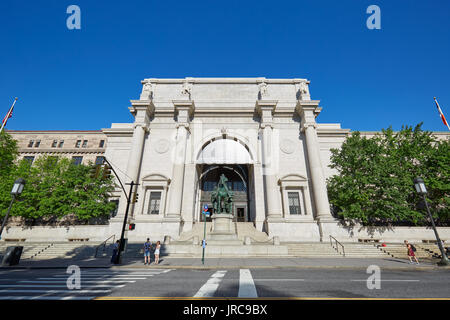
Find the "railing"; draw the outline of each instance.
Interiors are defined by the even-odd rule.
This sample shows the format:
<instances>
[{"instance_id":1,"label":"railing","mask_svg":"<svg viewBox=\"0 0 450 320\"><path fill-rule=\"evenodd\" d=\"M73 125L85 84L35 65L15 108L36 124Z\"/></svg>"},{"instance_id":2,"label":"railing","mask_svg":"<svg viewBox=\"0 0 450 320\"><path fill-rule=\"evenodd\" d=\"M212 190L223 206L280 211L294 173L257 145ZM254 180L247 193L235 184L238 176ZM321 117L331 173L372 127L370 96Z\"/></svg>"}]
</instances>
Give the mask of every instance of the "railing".
<instances>
[{"instance_id":1,"label":"railing","mask_svg":"<svg viewBox=\"0 0 450 320\"><path fill-rule=\"evenodd\" d=\"M97 246L95 254L94 258L95 257L96 259L98 252L99 248L103 246L103 254L106 250L106 245L107 241L111 239L112 237L113 239L112 243L113 242L114 244L115 236L116 235L112 235L99 245Z\"/></svg>"},{"instance_id":2,"label":"railing","mask_svg":"<svg viewBox=\"0 0 450 320\"><path fill-rule=\"evenodd\" d=\"M330 243L333 249L334 249L339 253L341 253L342 252L339 252L339 246L341 246L342 250L343 257L344 256L345 258L345 249L344 247L337 239L330 235ZM335 244L335 246L333 246L333 245L333 240Z\"/></svg>"}]
</instances>

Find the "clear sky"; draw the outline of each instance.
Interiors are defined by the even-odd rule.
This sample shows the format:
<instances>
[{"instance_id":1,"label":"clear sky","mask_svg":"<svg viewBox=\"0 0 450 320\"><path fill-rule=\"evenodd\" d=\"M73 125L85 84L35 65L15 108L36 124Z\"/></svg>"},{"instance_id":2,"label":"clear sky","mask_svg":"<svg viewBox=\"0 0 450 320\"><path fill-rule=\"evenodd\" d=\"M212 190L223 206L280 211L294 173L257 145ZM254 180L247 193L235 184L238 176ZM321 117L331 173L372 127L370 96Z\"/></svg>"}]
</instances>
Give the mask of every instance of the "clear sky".
<instances>
[{"instance_id":1,"label":"clear sky","mask_svg":"<svg viewBox=\"0 0 450 320\"><path fill-rule=\"evenodd\" d=\"M139 99L141 88L140 81L145 78L228 77L305 78L310 80L311 98L320 100L323 110L317 120L323 123L341 123L342 127L354 130L379 130L392 125L394 129L423 122L426 130L448 131L439 118L433 99L437 96L445 115L450 121L450 0L369 0L350 0L328 1L319 0L271 1L230 0L148 1L60 0L23 1L1 0L0 6L0 112L3 119L15 96L19 97L13 116L6 128L20 130L96 130L109 127L114 122L132 122L129 99ZM66 25L68 5L77 4L81 10L81 30L69 30ZM368 6L375 4L381 8L381 30L369 30L366 25Z\"/></svg>"}]
</instances>

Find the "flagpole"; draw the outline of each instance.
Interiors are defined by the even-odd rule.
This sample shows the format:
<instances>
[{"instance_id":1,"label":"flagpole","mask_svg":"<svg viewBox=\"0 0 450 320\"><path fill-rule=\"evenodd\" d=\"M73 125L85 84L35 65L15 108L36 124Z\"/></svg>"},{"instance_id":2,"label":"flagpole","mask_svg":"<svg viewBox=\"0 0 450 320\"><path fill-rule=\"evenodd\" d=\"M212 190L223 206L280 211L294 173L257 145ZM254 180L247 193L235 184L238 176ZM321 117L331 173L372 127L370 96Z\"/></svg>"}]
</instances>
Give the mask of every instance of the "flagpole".
<instances>
[{"instance_id":1,"label":"flagpole","mask_svg":"<svg viewBox=\"0 0 450 320\"><path fill-rule=\"evenodd\" d=\"M445 117L436 98L435 96L434 98L435 102L438 108L438 110L441 116L441 118L446 125L450 132L450 127L447 121L443 119L445 119Z\"/></svg>"},{"instance_id":2,"label":"flagpole","mask_svg":"<svg viewBox=\"0 0 450 320\"><path fill-rule=\"evenodd\" d=\"M2 124L0 131L0 133L1 133L13 109L15 104L18 99L17 96L14 100L14 101L6 116L5 120Z\"/></svg>"}]
</instances>

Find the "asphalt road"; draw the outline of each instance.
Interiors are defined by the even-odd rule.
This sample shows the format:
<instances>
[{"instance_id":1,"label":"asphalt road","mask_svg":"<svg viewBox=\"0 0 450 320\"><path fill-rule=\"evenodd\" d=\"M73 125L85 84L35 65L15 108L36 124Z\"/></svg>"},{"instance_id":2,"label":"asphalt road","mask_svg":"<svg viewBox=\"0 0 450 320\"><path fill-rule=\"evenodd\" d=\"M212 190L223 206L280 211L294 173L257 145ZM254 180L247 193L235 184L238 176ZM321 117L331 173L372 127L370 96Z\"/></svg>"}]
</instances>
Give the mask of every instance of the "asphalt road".
<instances>
[{"instance_id":1,"label":"asphalt road","mask_svg":"<svg viewBox=\"0 0 450 320\"><path fill-rule=\"evenodd\" d=\"M237 298L342 298L350 299L357 298L450 298L450 270L380 270L380 278L373 278L378 274L364 270L319 269L288 269L282 268L260 269L173 269L139 268L129 269L88 268L80 270L81 278L76 278L77 273L69 273L64 269L20 269L0 271L0 300L44 299L46 300L97 299L125 298L132 297L163 298L179 297L210 298L226 297Z\"/></svg>"}]
</instances>

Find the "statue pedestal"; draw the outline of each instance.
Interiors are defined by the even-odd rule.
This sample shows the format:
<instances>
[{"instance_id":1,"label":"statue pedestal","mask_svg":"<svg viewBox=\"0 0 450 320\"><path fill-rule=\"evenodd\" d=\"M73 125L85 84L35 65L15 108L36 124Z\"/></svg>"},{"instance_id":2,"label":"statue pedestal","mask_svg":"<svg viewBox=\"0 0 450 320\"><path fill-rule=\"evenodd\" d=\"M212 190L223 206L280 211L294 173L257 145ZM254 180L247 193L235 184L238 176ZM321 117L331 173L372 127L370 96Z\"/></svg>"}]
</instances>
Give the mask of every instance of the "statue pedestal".
<instances>
[{"instance_id":1,"label":"statue pedestal","mask_svg":"<svg viewBox=\"0 0 450 320\"><path fill-rule=\"evenodd\" d=\"M233 216L230 214L220 213L222 214L213 214L211 218L212 218L212 229L207 238L208 242L212 244L212 243L221 244L235 244L237 245L242 243L239 241L237 236L235 224L232 220Z\"/></svg>"}]
</instances>

